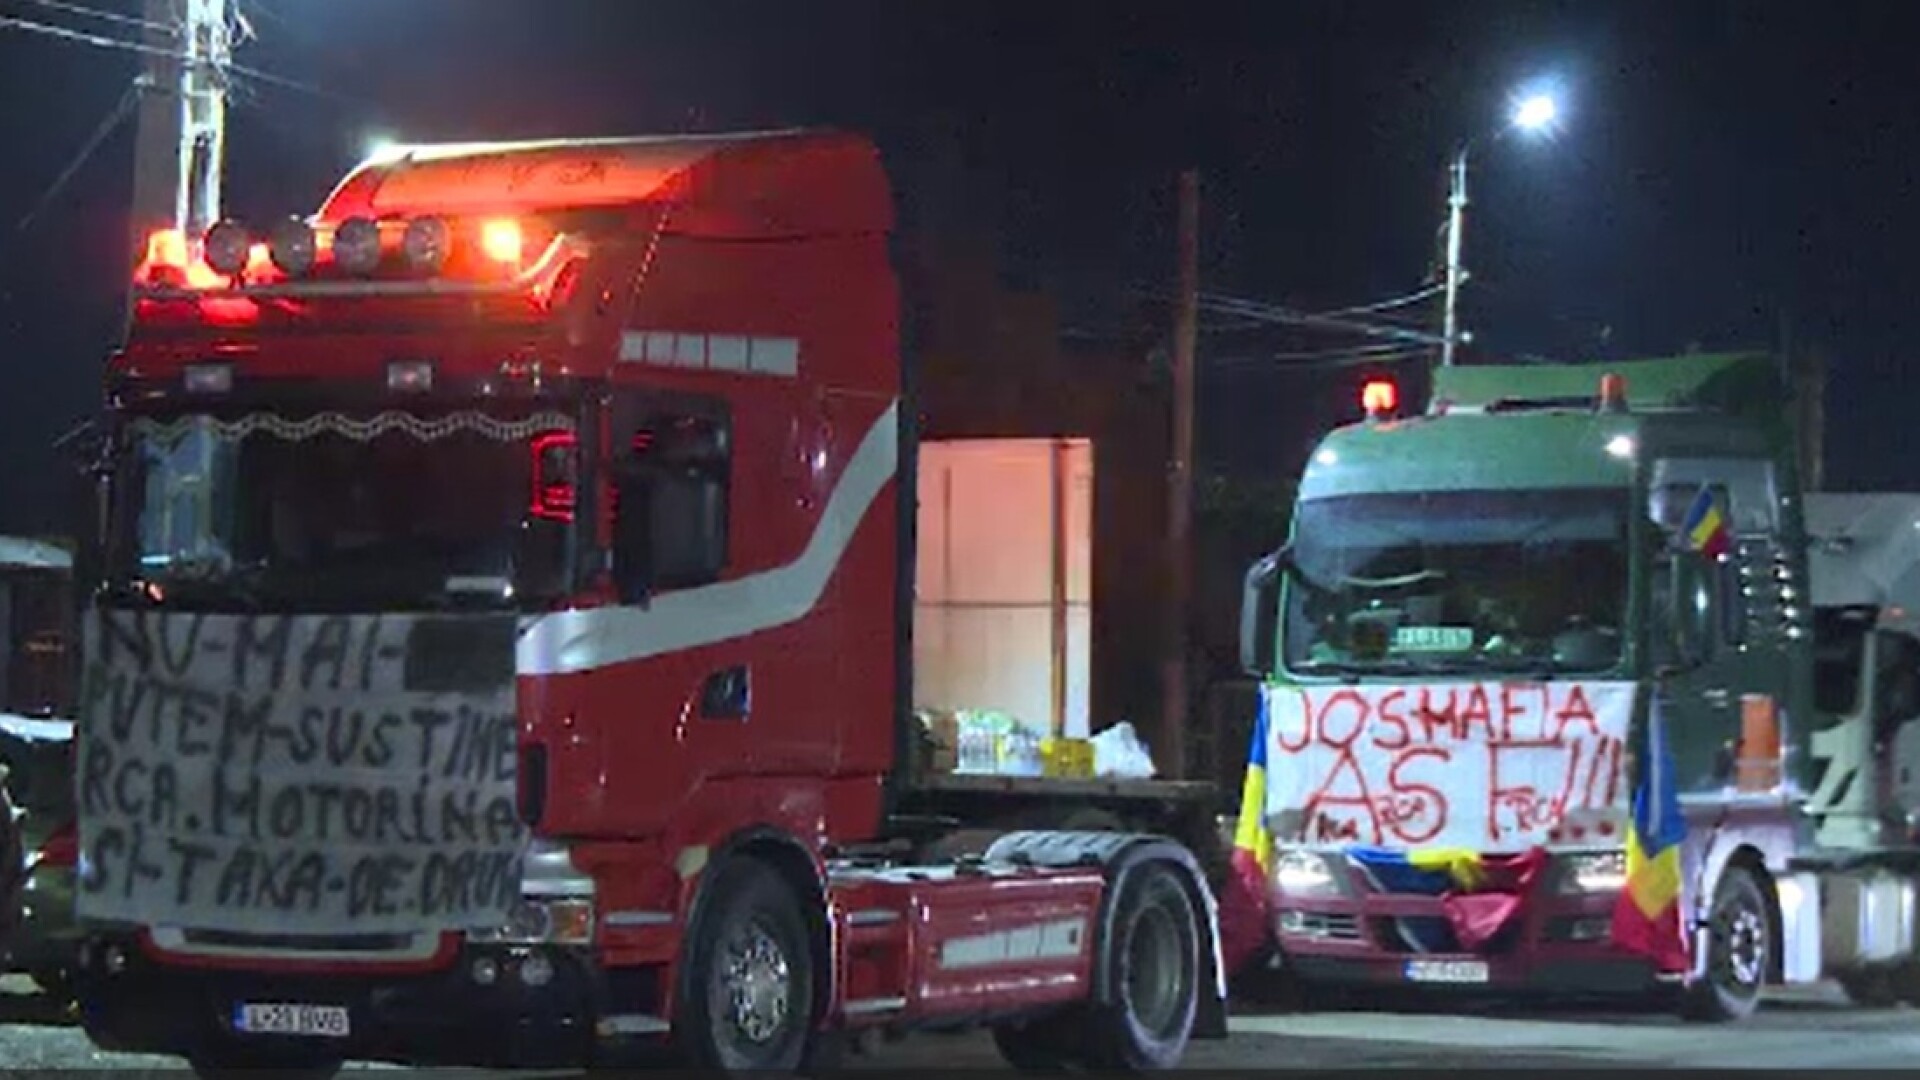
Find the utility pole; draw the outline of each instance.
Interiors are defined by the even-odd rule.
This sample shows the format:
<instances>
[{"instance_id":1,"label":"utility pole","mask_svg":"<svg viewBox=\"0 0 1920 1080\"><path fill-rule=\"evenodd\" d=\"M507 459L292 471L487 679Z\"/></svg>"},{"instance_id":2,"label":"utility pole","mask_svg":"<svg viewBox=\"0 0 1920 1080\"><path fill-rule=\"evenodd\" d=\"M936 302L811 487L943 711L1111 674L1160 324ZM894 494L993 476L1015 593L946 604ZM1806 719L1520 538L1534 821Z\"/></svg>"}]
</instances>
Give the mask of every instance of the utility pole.
<instances>
[{"instance_id":1,"label":"utility pole","mask_svg":"<svg viewBox=\"0 0 1920 1080\"><path fill-rule=\"evenodd\" d=\"M1446 232L1446 249L1444 315L1442 335L1442 367L1454 366L1459 337L1458 314L1458 294L1465 275L1462 263L1462 233L1467 197L1468 146L1462 144L1449 167L1448 220Z\"/></svg>"},{"instance_id":2,"label":"utility pole","mask_svg":"<svg viewBox=\"0 0 1920 1080\"><path fill-rule=\"evenodd\" d=\"M146 45L173 55L147 54L136 155L132 221L138 240L157 229L176 228L194 237L219 220L227 73L232 44L229 0L145 0L145 18L155 26L145 33ZM177 27L177 37L157 27Z\"/></svg>"},{"instance_id":3,"label":"utility pole","mask_svg":"<svg viewBox=\"0 0 1920 1080\"><path fill-rule=\"evenodd\" d=\"M1176 780L1186 776L1186 733L1191 705L1189 689L1191 624L1193 444L1195 362L1198 310L1199 175L1196 170L1185 170L1179 177L1178 220L1178 294L1173 347L1172 459L1169 474L1168 556L1169 560L1168 649L1164 660L1162 743L1159 752Z\"/></svg>"}]
</instances>

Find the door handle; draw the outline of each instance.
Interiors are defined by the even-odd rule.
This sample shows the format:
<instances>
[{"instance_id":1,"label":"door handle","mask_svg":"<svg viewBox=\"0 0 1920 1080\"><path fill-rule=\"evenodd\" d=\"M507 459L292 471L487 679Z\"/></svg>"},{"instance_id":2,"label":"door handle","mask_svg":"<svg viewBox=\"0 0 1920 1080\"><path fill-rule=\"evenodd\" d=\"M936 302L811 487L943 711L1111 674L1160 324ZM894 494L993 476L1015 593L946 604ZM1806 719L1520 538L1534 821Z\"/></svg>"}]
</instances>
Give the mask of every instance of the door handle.
<instances>
[{"instance_id":1,"label":"door handle","mask_svg":"<svg viewBox=\"0 0 1920 1080\"><path fill-rule=\"evenodd\" d=\"M746 720L750 714L751 690L749 669L744 664L715 671L710 674L703 685L700 700L700 715L702 719L717 720Z\"/></svg>"}]
</instances>

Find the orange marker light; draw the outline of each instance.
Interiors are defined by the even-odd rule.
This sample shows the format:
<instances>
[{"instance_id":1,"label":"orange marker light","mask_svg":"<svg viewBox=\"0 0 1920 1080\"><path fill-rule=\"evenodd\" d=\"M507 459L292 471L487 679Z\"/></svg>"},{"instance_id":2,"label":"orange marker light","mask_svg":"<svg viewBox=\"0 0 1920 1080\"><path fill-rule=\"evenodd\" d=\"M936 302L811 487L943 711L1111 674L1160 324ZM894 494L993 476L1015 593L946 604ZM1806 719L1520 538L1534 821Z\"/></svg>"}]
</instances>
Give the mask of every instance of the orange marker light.
<instances>
[{"instance_id":1,"label":"orange marker light","mask_svg":"<svg viewBox=\"0 0 1920 1080\"><path fill-rule=\"evenodd\" d=\"M186 268L187 287L198 290L210 290L222 288L228 283L228 279L214 270L203 261L195 261Z\"/></svg>"},{"instance_id":2,"label":"orange marker light","mask_svg":"<svg viewBox=\"0 0 1920 1080\"><path fill-rule=\"evenodd\" d=\"M1398 403L1397 386L1390 380L1371 380L1364 384L1362 392L1362 406L1370 417L1393 413L1397 407Z\"/></svg>"},{"instance_id":3,"label":"orange marker light","mask_svg":"<svg viewBox=\"0 0 1920 1080\"><path fill-rule=\"evenodd\" d=\"M164 229L153 232L148 238L146 259L149 265L159 267L185 268L188 262L188 246L184 233L177 229Z\"/></svg>"},{"instance_id":4,"label":"orange marker light","mask_svg":"<svg viewBox=\"0 0 1920 1080\"><path fill-rule=\"evenodd\" d=\"M523 252L523 236L519 223L512 219L493 219L483 223L481 230L481 249L486 258L497 263L517 264L521 261Z\"/></svg>"}]
</instances>

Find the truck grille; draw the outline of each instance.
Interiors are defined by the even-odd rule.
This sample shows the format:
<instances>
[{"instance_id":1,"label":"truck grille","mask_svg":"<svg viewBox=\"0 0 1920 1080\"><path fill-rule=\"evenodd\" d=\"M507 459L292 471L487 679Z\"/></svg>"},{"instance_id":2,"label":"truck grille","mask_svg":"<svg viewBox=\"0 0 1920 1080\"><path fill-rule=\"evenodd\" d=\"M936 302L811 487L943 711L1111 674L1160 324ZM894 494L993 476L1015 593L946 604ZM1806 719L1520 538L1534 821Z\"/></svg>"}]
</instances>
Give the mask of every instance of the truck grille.
<instances>
[{"instance_id":1,"label":"truck grille","mask_svg":"<svg viewBox=\"0 0 1920 1080\"><path fill-rule=\"evenodd\" d=\"M181 936L188 945L223 950L248 950L373 955L405 951L415 945L414 936L405 934L349 935L324 936L280 934L258 934L205 930L185 930Z\"/></svg>"},{"instance_id":2,"label":"truck grille","mask_svg":"<svg viewBox=\"0 0 1920 1080\"><path fill-rule=\"evenodd\" d=\"M1330 941L1358 941L1362 939L1360 919L1357 915L1294 911L1284 913L1281 917L1281 927L1285 932Z\"/></svg>"}]
</instances>

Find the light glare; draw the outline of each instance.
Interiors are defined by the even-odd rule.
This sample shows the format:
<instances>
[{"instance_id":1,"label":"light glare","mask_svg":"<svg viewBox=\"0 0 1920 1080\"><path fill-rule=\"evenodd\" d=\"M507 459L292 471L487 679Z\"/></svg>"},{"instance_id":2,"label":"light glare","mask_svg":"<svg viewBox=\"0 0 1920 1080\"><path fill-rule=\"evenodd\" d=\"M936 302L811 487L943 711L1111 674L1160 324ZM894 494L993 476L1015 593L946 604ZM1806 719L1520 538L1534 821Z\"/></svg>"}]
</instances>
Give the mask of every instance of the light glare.
<instances>
[{"instance_id":1,"label":"light glare","mask_svg":"<svg viewBox=\"0 0 1920 1080\"><path fill-rule=\"evenodd\" d=\"M1539 131L1548 127L1557 119L1558 113L1557 105L1552 97L1541 93L1524 98L1516 107L1513 116L1514 124L1523 130L1530 131Z\"/></svg>"}]
</instances>

